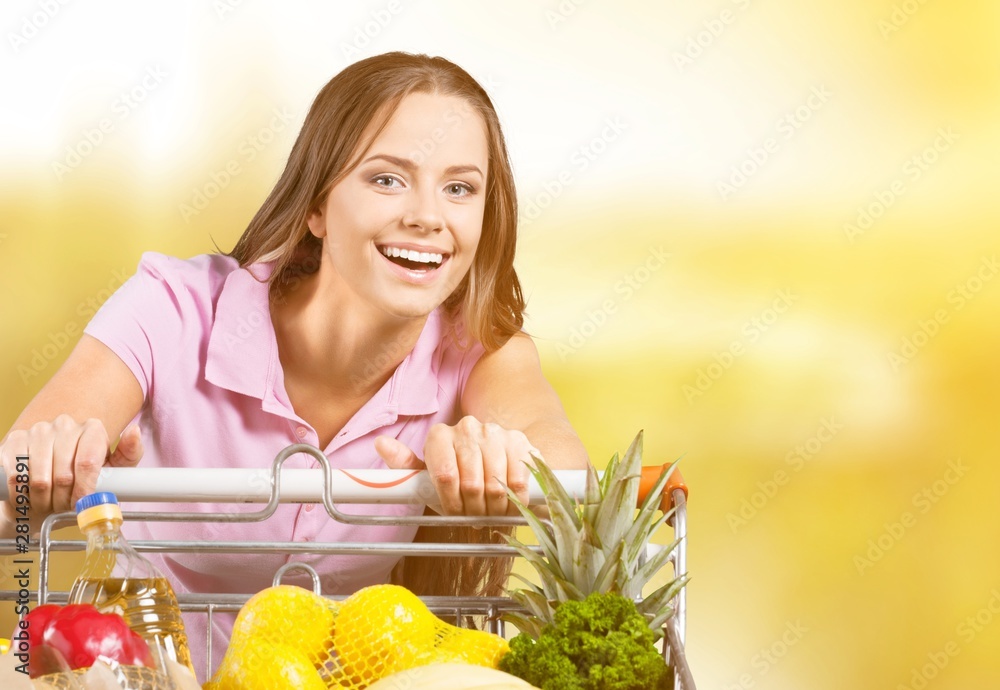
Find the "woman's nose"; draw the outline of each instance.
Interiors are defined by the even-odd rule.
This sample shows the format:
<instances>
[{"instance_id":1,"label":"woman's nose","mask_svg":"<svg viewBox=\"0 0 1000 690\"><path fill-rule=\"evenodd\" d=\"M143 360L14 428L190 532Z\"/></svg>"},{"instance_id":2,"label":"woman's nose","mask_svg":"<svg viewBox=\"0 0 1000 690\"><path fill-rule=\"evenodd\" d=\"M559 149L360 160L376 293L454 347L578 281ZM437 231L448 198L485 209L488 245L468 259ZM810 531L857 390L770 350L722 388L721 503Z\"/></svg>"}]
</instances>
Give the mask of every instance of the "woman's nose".
<instances>
[{"instance_id":1,"label":"woman's nose","mask_svg":"<svg viewBox=\"0 0 1000 690\"><path fill-rule=\"evenodd\" d=\"M410 197L410 202L402 220L405 225L426 232L436 232L442 230L443 222L439 199L433 188L423 190L414 189Z\"/></svg>"}]
</instances>

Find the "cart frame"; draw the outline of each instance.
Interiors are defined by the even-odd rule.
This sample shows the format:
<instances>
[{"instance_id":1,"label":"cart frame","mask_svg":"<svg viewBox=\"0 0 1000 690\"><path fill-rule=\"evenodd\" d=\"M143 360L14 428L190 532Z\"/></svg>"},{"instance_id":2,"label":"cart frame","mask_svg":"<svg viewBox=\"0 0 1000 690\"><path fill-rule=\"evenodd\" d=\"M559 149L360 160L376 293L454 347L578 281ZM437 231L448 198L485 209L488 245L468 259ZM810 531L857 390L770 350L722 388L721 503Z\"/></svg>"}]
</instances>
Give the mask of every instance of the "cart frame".
<instances>
[{"instance_id":1,"label":"cart frame","mask_svg":"<svg viewBox=\"0 0 1000 690\"><path fill-rule=\"evenodd\" d=\"M363 503L366 499L337 492L328 459L318 448L297 443L280 451L267 474L267 504L260 511L203 513L126 511L122 514L126 521L181 522L255 522L269 519L280 503L322 503L331 518L347 524L409 525L438 525L487 527L528 525L522 517L421 516L401 517L348 514L339 510L335 503L348 501ZM147 540L129 541L139 553L266 553L335 555L352 554L359 555L519 557L518 551L509 545L487 544L389 542L385 543L250 542ZM482 616L488 631L501 635L505 634L504 614L525 611L510 597L451 596L453 597L420 597L432 612L461 626L472 616ZM86 550L85 539L53 539L53 531L76 523L74 511L49 515L44 521L37 541L30 540L28 552L39 552L38 589L26 591L38 604L67 602L68 592L51 592L48 585L52 553ZM696 690L684 652L686 620L686 588L682 588L674 598L675 614L664 625L662 652L674 675L674 687L681 690ZM177 593L181 611L208 615L206 646L206 680L210 675L214 657L212 620L216 613L237 612L253 594L219 593ZM669 521L677 541L669 560L676 575L686 573L687 519L687 487L675 467L661 500L661 510L675 510ZM300 487L282 495L282 464L290 457L301 452L316 458L323 476L321 495L303 496ZM121 501L161 500L162 489L151 494L129 491L127 477L142 470L117 470L120 482L107 481L107 471L98 483L98 491L117 489ZM368 503L400 502L420 503L428 494L429 479L426 472L412 472L405 479L414 478L407 497L368 499ZM297 568L310 574L315 592L321 595L319 575L307 563L289 562L276 572L272 584L279 584L286 572ZM0 556L25 553L23 544L0 539ZM0 601L24 601L25 587L18 590L0 590ZM262 499L260 491L217 500L248 502ZM533 480L529 493L531 504L545 503L539 488ZM172 496L187 503L209 500L204 498L194 500L187 494ZM5 482L0 482L0 500L6 500ZM569 489L572 496L582 498L582 492ZM586 474L582 472L560 472L564 475ZM323 595L337 601L343 596ZM371 471L387 475L391 470ZM399 480L384 484L399 486ZM551 529L548 520L541 521Z\"/></svg>"}]
</instances>

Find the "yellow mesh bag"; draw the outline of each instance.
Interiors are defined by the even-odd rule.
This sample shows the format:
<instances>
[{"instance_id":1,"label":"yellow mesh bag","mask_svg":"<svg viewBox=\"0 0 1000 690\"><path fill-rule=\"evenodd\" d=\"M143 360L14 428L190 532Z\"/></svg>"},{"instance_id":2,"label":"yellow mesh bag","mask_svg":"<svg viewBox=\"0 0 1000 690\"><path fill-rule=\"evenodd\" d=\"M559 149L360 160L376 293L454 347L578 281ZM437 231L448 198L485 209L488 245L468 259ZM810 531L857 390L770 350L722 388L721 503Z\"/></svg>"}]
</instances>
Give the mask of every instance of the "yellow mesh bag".
<instances>
[{"instance_id":1,"label":"yellow mesh bag","mask_svg":"<svg viewBox=\"0 0 1000 690\"><path fill-rule=\"evenodd\" d=\"M238 616L231 641L220 668L205 690L320 690L335 689L362 690L385 676L419 666L444 662L468 664L495 668L509 647L503 638L486 632L457 628L435 617L417 597L401 586L377 585L360 590L339 605L300 588L284 586L267 589L248 601Z\"/></svg>"},{"instance_id":2,"label":"yellow mesh bag","mask_svg":"<svg viewBox=\"0 0 1000 690\"><path fill-rule=\"evenodd\" d=\"M280 688L327 689L319 673L332 661L332 638L337 603L299 587L288 585L279 585L260 591L242 607L235 622L229 645L217 672L205 688L213 690L276 690Z\"/></svg>"}]
</instances>

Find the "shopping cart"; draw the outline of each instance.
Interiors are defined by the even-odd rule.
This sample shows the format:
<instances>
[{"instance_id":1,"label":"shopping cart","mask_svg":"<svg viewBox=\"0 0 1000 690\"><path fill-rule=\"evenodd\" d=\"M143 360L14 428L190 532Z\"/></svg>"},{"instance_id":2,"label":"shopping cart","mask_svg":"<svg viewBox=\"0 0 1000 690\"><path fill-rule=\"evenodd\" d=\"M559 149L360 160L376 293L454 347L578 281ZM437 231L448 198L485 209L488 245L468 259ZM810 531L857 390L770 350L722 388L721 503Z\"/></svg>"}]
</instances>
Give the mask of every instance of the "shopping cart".
<instances>
[{"instance_id":1,"label":"shopping cart","mask_svg":"<svg viewBox=\"0 0 1000 690\"><path fill-rule=\"evenodd\" d=\"M260 511L200 513L125 511L125 521L190 522L254 522L269 519L280 503L322 503L332 519L351 524L378 525L521 526L527 523L519 517L410 516L406 517L348 514L337 508L338 504L433 504L437 494L426 470L332 470L325 455L315 447L297 443L279 452L269 469L104 468L96 489L115 493L121 502L266 503ZM518 555L514 548L503 544L467 543L363 543L180 541L130 541L139 552L164 553L278 553L285 554L509 557ZM40 604L67 602L68 592L50 591L49 580L54 553L85 550L86 541L53 538L53 531L76 523L74 512L50 515L44 522L38 540L29 542L28 553L38 552L38 589L0 590L0 601L24 602L29 596ZM433 613L459 626L475 618L481 620L488 631L505 634L504 614L522 611L516 602L506 597L421 597ZM662 653L674 671L674 688L696 690L684 653L686 593L682 588L674 603L676 614L665 624ZM239 611L251 594L215 593L178 593L181 610L207 615L206 668L213 668L212 620L216 614ZM661 497L661 510L676 509L670 521L677 543L670 560L675 573L686 573L686 487L676 467ZM583 498L586 471L556 471L559 479L572 497ZM312 577L314 591L321 594L319 576L309 565L291 560L273 575L277 585L290 569L303 569ZM320 464L318 469L281 469L287 458L299 453L309 454ZM16 540L0 540L0 556L25 557L23 537L19 545ZM529 505L544 504L544 494L532 478L529 488ZM7 498L6 481L0 481L0 501ZM661 468L645 468L658 475Z\"/></svg>"}]
</instances>

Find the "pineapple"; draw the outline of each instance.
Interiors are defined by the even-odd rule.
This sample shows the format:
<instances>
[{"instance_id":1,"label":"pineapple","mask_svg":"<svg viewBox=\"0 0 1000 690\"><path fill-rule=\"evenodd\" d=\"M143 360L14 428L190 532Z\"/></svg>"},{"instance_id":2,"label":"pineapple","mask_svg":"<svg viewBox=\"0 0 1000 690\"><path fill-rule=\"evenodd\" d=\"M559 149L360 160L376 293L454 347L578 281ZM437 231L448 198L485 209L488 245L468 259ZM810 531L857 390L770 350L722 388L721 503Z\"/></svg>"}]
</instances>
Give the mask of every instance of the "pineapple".
<instances>
[{"instance_id":1,"label":"pineapple","mask_svg":"<svg viewBox=\"0 0 1000 690\"><path fill-rule=\"evenodd\" d=\"M641 430L621 460L616 452L601 479L592 465L588 467L584 500L580 504L571 498L546 463L536 456L532 472L544 492L554 533L550 533L542 521L508 489L508 495L527 521L541 548L542 553L512 537L506 538L534 568L542 582L540 587L515 574L528 588L510 592L512 597L531 615L509 614L507 619L536 640L543 626L552 622L556 606L565 600L582 600L592 592L615 592L635 601L656 637L662 636L664 623L675 613L670 602L689 579L684 573L640 601L644 586L667 562L678 541L661 550L648 560L643 559L651 536L672 516L673 509L654 521L661 492L676 462L664 471L636 514L642 464L643 434Z\"/></svg>"}]
</instances>

